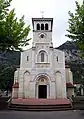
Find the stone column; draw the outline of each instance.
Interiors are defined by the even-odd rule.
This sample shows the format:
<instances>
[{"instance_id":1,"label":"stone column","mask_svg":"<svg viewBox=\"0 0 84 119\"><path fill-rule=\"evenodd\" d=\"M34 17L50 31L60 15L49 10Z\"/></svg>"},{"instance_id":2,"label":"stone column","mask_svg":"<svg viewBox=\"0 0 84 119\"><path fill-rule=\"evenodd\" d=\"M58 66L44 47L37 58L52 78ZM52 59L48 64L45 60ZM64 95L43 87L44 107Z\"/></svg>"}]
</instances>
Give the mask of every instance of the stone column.
<instances>
[{"instance_id":1,"label":"stone column","mask_svg":"<svg viewBox=\"0 0 84 119\"><path fill-rule=\"evenodd\" d=\"M35 98L35 82L31 81L30 84L30 88L29 97L31 98Z\"/></svg>"},{"instance_id":2,"label":"stone column","mask_svg":"<svg viewBox=\"0 0 84 119\"><path fill-rule=\"evenodd\" d=\"M57 72L56 75L56 98L62 98L62 87L63 89L62 81L62 77L60 72Z\"/></svg>"},{"instance_id":3,"label":"stone column","mask_svg":"<svg viewBox=\"0 0 84 119\"><path fill-rule=\"evenodd\" d=\"M23 85L23 81L20 81L19 84L19 90L18 97L20 98L24 98L24 90Z\"/></svg>"},{"instance_id":4,"label":"stone column","mask_svg":"<svg viewBox=\"0 0 84 119\"><path fill-rule=\"evenodd\" d=\"M50 62L50 68L54 69L53 68L53 47L50 47L50 53L48 61Z\"/></svg>"},{"instance_id":5,"label":"stone column","mask_svg":"<svg viewBox=\"0 0 84 119\"><path fill-rule=\"evenodd\" d=\"M36 57L34 56L35 54L35 47L32 47L32 68L34 68Z\"/></svg>"},{"instance_id":6,"label":"stone column","mask_svg":"<svg viewBox=\"0 0 84 119\"><path fill-rule=\"evenodd\" d=\"M24 81L23 72L25 71L20 71L19 74L19 88L18 97L20 98L24 98L24 86L23 83L24 85Z\"/></svg>"},{"instance_id":7,"label":"stone column","mask_svg":"<svg viewBox=\"0 0 84 119\"><path fill-rule=\"evenodd\" d=\"M56 84L55 86L55 81L52 81L50 84L50 94L49 98L52 99L56 99L56 92L55 88Z\"/></svg>"}]
</instances>

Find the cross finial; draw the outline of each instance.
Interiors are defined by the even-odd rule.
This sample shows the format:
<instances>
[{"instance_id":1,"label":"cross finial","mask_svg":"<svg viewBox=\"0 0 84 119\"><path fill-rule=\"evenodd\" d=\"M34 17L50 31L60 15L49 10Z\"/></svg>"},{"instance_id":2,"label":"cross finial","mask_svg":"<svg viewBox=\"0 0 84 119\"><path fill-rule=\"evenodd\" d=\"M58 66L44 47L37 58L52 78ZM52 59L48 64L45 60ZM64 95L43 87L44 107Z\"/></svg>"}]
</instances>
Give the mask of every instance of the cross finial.
<instances>
[{"instance_id":1,"label":"cross finial","mask_svg":"<svg viewBox=\"0 0 84 119\"><path fill-rule=\"evenodd\" d=\"M44 15L44 11L41 11L42 17L43 19Z\"/></svg>"}]
</instances>

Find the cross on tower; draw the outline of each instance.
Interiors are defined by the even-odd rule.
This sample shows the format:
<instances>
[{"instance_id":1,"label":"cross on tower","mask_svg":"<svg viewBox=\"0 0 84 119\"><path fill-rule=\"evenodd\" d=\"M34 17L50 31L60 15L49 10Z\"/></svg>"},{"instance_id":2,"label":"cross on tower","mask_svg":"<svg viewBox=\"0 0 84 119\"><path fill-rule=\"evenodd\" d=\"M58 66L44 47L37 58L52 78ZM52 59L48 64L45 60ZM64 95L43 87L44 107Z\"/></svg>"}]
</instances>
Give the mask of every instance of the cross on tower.
<instances>
[{"instance_id":1,"label":"cross on tower","mask_svg":"<svg viewBox=\"0 0 84 119\"><path fill-rule=\"evenodd\" d=\"M44 15L44 11L41 11L42 17L43 19Z\"/></svg>"}]
</instances>

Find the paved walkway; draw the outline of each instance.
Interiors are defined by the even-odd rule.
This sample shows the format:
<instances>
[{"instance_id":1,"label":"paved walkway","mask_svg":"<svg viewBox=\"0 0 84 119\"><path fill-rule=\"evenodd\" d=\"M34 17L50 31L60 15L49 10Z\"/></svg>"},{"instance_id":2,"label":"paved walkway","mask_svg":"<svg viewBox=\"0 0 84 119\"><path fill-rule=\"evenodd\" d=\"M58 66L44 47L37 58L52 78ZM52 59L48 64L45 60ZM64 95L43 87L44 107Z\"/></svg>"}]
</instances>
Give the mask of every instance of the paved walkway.
<instances>
[{"instance_id":1,"label":"paved walkway","mask_svg":"<svg viewBox=\"0 0 84 119\"><path fill-rule=\"evenodd\" d=\"M21 111L0 111L0 119L84 119L84 110L80 111L76 111L70 110L72 111L57 111L43 112L35 112Z\"/></svg>"}]
</instances>

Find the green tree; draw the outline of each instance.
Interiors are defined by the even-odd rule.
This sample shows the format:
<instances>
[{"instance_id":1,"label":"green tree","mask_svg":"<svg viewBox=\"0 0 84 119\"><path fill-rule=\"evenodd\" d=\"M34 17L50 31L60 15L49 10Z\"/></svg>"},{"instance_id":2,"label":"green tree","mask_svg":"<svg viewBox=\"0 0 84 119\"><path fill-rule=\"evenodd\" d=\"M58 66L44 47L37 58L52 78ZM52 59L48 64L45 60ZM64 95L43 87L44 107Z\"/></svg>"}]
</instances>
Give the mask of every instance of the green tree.
<instances>
[{"instance_id":1,"label":"green tree","mask_svg":"<svg viewBox=\"0 0 84 119\"><path fill-rule=\"evenodd\" d=\"M13 50L18 50L22 51L22 47L28 45L28 40L29 42L30 38L28 38L28 35L30 31L30 26L25 24L24 20L24 16L22 16L19 20L16 16L15 11L13 8L10 12L9 9L10 5L12 0L0 0L0 53L4 54L5 55L9 52ZM9 63L3 59L4 60L0 60L0 89L11 89L12 87L14 75L14 71L15 71L17 67L16 66L15 67L13 63L9 62ZM13 60L12 57L10 58L14 61L14 57ZM4 61L6 62L2 62Z\"/></svg>"},{"instance_id":2,"label":"green tree","mask_svg":"<svg viewBox=\"0 0 84 119\"><path fill-rule=\"evenodd\" d=\"M72 41L75 41L79 47L83 54L84 56L83 50L84 52L84 1L82 5L80 5L76 0L75 4L76 2L76 8L75 13L71 13L69 10L69 15L70 17L68 21L69 27L69 29L67 31L70 33L67 35L66 36L72 39Z\"/></svg>"},{"instance_id":3,"label":"green tree","mask_svg":"<svg viewBox=\"0 0 84 119\"><path fill-rule=\"evenodd\" d=\"M25 25L24 18L24 16L21 17L21 19L17 19L16 15L14 11L14 10L13 8L10 12L9 10L10 2L13 0L0 0L0 49L1 51L8 50L22 50L22 46L24 46L28 45L28 41L31 40L27 38L30 30L30 26L29 25Z\"/></svg>"},{"instance_id":4,"label":"green tree","mask_svg":"<svg viewBox=\"0 0 84 119\"><path fill-rule=\"evenodd\" d=\"M1 52L3 53L0 52L0 89L9 90L13 89L12 88L13 83L14 79L14 73L18 66L19 69L20 61L20 51L16 51L10 50L12 51L8 51L5 53Z\"/></svg>"}]
</instances>

